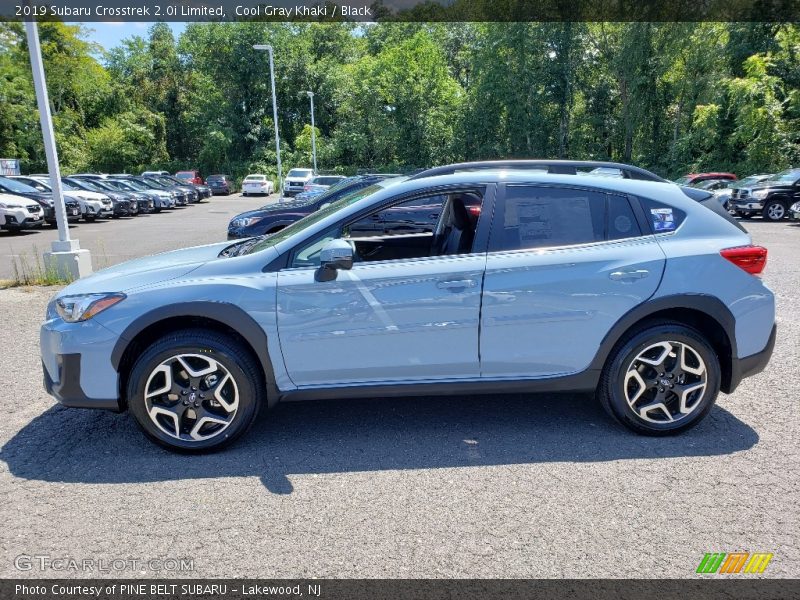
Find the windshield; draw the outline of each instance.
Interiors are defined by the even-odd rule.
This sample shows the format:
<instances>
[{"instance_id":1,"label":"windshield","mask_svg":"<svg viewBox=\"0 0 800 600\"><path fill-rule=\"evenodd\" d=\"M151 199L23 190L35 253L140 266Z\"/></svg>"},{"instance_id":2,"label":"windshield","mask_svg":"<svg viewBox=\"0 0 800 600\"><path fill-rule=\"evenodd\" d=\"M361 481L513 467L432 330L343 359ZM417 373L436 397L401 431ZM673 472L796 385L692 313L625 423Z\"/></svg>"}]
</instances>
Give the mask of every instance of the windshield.
<instances>
[{"instance_id":1,"label":"windshield","mask_svg":"<svg viewBox=\"0 0 800 600\"><path fill-rule=\"evenodd\" d=\"M770 177L767 181L771 182L782 183L787 183L791 184L800 179L800 170L787 170L776 174Z\"/></svg>"},{"instance_id":2,"label":"windshield","mask_svg":"<svg viewBox=\"0 0 800 600\"><path fill-rule=\"evenodd\" d=\"M28 185L22 183L18 181L4 177L0 177L0 183L6 188L13 192L24 193L38 193L38 190Z\"/></svg>"},{"instance_id":3,"label":"windshield","mask_svg":"<svg viewBox=\"0 0 800 600\"><path fill-rule=\"evenodd\" d=\"M300 178L308 176L312 173L312 169L293 169L288 172L287 177L300 177Z\"/></svg>"},{"instance_id":4,"label":"windshield","mask_svg":"<svg viewBox=\"0 0 800 600\"><path fill-rule=\"evenodd\" d=\"M312 226L334 213L347 206L351 205L365 197L384 188L376 184L350 193L340 199L273 234L250 239L245 242L240 254L250 254L267 249Z\"/></svg>"},{"instance_id":5,"label":"windshield","mask_svg":"<svg viewBox=\"0 0 800 600\"><path fill-rule=\"evenodd\" d=\"M690 181L690 177L686 176L685 176L675 180L675 184L681 185L685 185L689 183Z\"/></svg>"},{"instance_id":6,"label":"windshield","mask_svg":"<svg viewBox=\"0 0 800 600\"><path fill-rule=\"evenodd\" d=\"M263 175L248 175L245 179L245 181L263 181L267 178Z\"/></svg>"},{"instance_id":7,"label":"windshield","mask_svg":"<svg viewBox=\"0 0 800 600\"><path fill-rule=\"evenodd\" d=\"M146 191L150 189L145 186L137 181L133 180L129 180L123 181L116 180L112 182L118 186L123 189L133 189L139 191Z\"/></svg>"},{"instance_id":8,"label":"windshield","mask_svg":"<svg viewBox=\"0 0 800 600\"><path fill-rule=\"evenodd\" d=\"M140 180L135 180L146 187L150 189L163 190L164 186L161 185L157 182L151 179L144 179Z\"/></svg>"},{"instance_id":9,"label":"windshield","mask_svg":"<svg viewBox=\"0 0 800 600\"><path fill-rule=\"evenodd\" d=\"M74 185L82 189L95 192L102 192L103 190L98 186L87 180L83 179L76 179Z\"/></svg>"},{"instance_id":10,"label":"windshield","mask_svg":"<svg viewBox=\"0 0 800 600\"><path fill-rule=\"evenodd\" d=\"M176 177L182 179L193 179L195 175L191 172L181 172L176 174Z\"/></svg>"}]
</instances>

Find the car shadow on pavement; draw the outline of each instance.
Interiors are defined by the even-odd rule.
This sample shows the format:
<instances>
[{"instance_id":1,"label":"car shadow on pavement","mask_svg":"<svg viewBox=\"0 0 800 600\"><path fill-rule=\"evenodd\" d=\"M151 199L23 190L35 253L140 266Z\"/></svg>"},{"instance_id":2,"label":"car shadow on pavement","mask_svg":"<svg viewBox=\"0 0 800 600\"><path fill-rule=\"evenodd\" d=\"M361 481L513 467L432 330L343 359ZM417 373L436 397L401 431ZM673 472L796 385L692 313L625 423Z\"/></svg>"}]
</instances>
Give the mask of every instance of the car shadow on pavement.
<instances>
[{"instance_id":1,"label":"car shadow on pavement","mask_svg":"<svg viewBox=\"0 0 800 600\"><path fill-rule=\"evenodd\" d=\"M294 491L288 475L568 462L598 462L616 460L724 455L752 448L760 439L752 428L718 405L699 426L679 436L659 438L638 436L612 423L592 397L565 394L536 396L521 395L319 401L282 404L262 416L244 438L225 451L197 456L174 454L147 441L129 415L53 407L31 421L1 448L0 456L15 477L49 482L114 484L202 478L258 476L269 491L282 495Z\"/></svg>"}]
</instances>

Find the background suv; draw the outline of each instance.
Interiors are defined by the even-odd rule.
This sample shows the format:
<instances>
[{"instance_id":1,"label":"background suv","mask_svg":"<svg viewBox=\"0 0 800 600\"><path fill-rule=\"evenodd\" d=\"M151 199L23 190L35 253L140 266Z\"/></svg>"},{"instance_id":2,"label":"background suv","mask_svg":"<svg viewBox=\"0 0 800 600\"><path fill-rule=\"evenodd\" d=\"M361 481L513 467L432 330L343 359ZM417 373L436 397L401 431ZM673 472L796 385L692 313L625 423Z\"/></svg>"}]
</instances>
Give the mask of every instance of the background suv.
<instances>
[{"instance_id":1,"label":"background suv","mask_svg":"<svg viewBox=\"0 0 800 600\"><path fill-rule=\"evenodd\" d=\"M272 235L169 252L111 267L65 287L49 304L40 340L46 389L67 406L130 410L147 436L168 447L195 452L225 445L247 431L260 409L284 400L476 393L577 391L594 393L611 416L639 434L675 434L698 424L710 411L720 390L731 394L743 378L763 370L771 355L776 336L774 296L758 277L767 255L706 191L682 188L632 166L591 162L592 166L621 168L624 177L575 176L572 162L524 161L520 163L480 163L437 168L403 180L386 180L358 190ZM370 224L413 207L439 214L431 231L370 231ZM481 206L474 220L467 205ZM550 172L528 170L535 165L545 165Z\"/></svg>"},{"instance_id":2,"label":"background suv","mask_svg":"<svg viewBox=\"0 0 800 600\"><path fill-rule=\"evenodd\" d=\"M283 194L286 196L293 196L304 191L304 187L314 176L314 171L309 168L294 168L287 173L284 185Z\"/></svg>"},{"instance_id":3,"label":"background suv","mask_svg":"<svg viewBox=\"0 0 800 600\"><path fill-rule=\"evenodd\" d=\"M761 181L750 187L739 189L731 202L732 208L740 217L747 218L760 214L764 219L772 221L779 221L788 216L790 207L796 202L800 200L800 167L783 171Z\"/></svg>"}]
</instances>

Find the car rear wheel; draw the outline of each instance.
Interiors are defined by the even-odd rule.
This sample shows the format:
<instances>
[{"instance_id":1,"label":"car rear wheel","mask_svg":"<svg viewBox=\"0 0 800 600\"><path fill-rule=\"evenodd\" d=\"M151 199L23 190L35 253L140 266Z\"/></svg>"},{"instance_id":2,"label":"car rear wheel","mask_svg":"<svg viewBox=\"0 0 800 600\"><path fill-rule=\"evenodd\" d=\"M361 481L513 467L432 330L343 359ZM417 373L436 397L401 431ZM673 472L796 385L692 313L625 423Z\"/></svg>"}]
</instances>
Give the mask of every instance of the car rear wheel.
<instances>
[{"instance_id":1,"label":"car rear wheel","mask_svg":"<svg viewBox=\"0 0 800 600\"><path fill-rule=\"evenodd\" d=\"M185 452L207 451L224 447L246 432L256 418L264 393L258 364L250 352L235 340L222 334L200 330L186 330L164 336L144 351L132 369L127 388L127 395L129 407L137 422L147 436L157 443L170 449Z\"/></svg>"},{"instance_id":2,"label":"car rear wheel","mask_svg":"<svg viewBox=\"0 0 800 600\"><path fill-rule=\"evenodd\" d=\"M783 202L775 200L766 203L763 210L763 218L772 221L780 221L787 215L787 209Z\"/></svg>"},{"instance_id":3,"label":"car rear wheel","mask_svg":"<svg viewBox=\"0 0 800 600\"><path fill-rule=\"evenodd\" d=\"M630 429L641 434L657 436L676 434L695 426L708 414L718 395L721 381L719 360L714 350L698 331L676 322L660 321L651 324L628 335L615 347L602 374L598 395L603 406L612 417Z\"/></svg>"}]
</instances>

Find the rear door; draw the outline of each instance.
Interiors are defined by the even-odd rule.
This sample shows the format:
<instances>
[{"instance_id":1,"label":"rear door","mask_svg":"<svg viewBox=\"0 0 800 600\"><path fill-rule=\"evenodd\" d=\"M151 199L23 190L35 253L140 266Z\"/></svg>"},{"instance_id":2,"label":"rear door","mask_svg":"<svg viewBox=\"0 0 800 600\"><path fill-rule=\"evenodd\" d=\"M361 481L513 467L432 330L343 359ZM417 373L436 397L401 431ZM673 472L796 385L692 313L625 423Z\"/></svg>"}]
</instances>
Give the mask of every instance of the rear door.
<instances>
[{"instance_id":1,"label":"rear door","mask_svg":"<svg viewBox=\"0 0 800 600\"><path fill-rule=\"evenodd\" d=\"M580 372L588 367L605 335L624 314L653 295L659 285L666 258L654 238L636 215L634 206L627 197L588 188L507 184L500 189L491 233L482 304L480 349L482 378L548 377Z\"/></svg>"}]
</instances>

